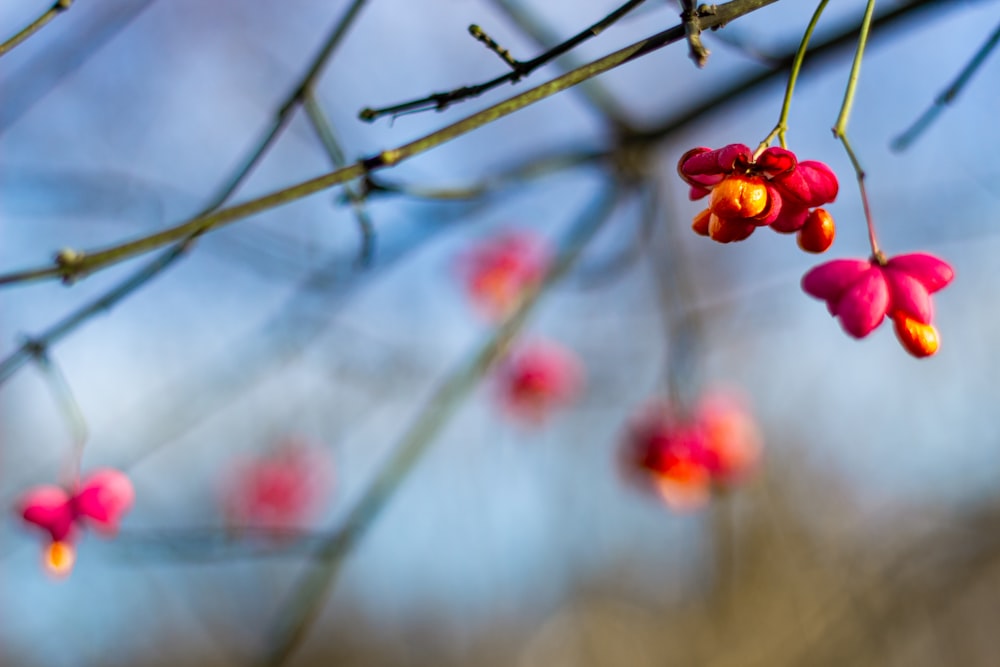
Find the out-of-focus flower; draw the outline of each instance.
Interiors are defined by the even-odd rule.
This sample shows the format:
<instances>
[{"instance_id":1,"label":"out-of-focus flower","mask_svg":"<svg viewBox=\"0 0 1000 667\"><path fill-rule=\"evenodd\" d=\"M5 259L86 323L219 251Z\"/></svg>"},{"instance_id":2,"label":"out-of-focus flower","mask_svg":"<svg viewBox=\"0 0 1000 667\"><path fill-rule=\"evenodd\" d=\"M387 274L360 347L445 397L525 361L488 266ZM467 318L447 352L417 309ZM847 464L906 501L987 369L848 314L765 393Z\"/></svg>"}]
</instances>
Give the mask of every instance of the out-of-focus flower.
<instances>
[{"instance_id":1,"label":"out-of-focus flower","mask_svg":"<svg viewBox=\"0 0 1000 667\"><path fill-rule=\"evenodd\" d=\"M629 422L623 444L623 462L627 475L641 485L653 490L668 506L677 511L689 511L703 506L710 498L713 487L729 487L739 482L755 467L760 455L760 436L755 422L741 399L732 392L717 390L706 393L690 413L682 412L666 398L658 397L651 400L641 408Z\"/></svg>"},{"instance_id":2,"label":"out-of-focus flower","mask_svg":"<svg viewBox=\"0 0 1000 667\"><path fill-rule=\"evenodd\" d=\"M696 215L692 227L699 234L726 243L746 239L758 226L766 226L783 233L799 233L799 246L810 252L824 252L834 240L835 228L832 218L825 210L817 207L835 200L839 186L836 176L827 165L816 161L799 161L791 151L777 147L767 148L755 157L750 148L742 144L732 144L719 149L697 147L685 153L678 162L678 174L690 187L690 198L696 200L711 195L709 207Z\"/></svg>"},{"instance_id":3,"label":"out-of-focus flower","mask_svg":"<svg viewBox=\"0 0 1000 667\"><path fill-rule=\"evenodd\" d=\"M863 338L880 325L887 315L894 320L896 334L906 350L918 358L932 355L939 349L939 337L936 329L931 325L933 306L930 295L948 285L954 277L954 271L947 262L926 253L913 253L895 257L887 260L880 255L869 260L853 259L834 260L813 268L802 278L802 288L809 295L826 301L829 312L839 319L845 331L853 337Z\"/></svg>"},{"instance_id":4,"label":"out-of-focus flower","mask_svg":"<svg viewBox=\"0 0 1000 667\"><path fill-rule=\"evenodd\" d=\"M49 538L43 561L47 570L54 575L63 576L70 572L75 562L75 550L74 543L81 528L88 526L105 535L113 535L117 532L120 521L130 508L134 500L134 490L131 482L125 474L113 469L99 469L87 477L74 489L68 490L60 486L48 485L34 487L21 496L17 504L17 511L26 522L44 530Z\"/></svg>"},{"instance_id":5,"label":"out-of-focus flower","mask_svg":"<svg viewBox=\"0 0 1000 667\"><path fill-rule=\"evenodd\" d=\"M298 438L286 438L278 443L274 450L265 455L238 459L231 464L223 480L222 489L223 507L228 523L238 527L297 528L313 518L329 497L333 486L333 467L326 451Z\"/></svg>"},{"instance_id":6,"label":"out-of-focus flower","mask_svg":"<svg viewBox=\"0 0 1000 667\"><path fill-rule=\"evenodd\" d=\"M483 241L460 257L458 267L468 294L475 305L483 314L492 319L500 319L511 313L517 306L525 294L543 278L549 262L549 250L543 239L534 233L524 230L508 230Z\"/></svg>"},{"instance_id":7,"label":"out-of-focus flower","mask_svg":"<svg viewBox=\"0 0 1000 667\"><path fill-rule=\"evenodd\" d=\"M498 397L505 412L512 418L523 423L538 424L544 421L554 410L571 402L581 390L584 376L582 365L574 354L562 346L552 342L537 340L522 345L511 352L498 368L497 387Z\"/></svg>"}]
</instances>

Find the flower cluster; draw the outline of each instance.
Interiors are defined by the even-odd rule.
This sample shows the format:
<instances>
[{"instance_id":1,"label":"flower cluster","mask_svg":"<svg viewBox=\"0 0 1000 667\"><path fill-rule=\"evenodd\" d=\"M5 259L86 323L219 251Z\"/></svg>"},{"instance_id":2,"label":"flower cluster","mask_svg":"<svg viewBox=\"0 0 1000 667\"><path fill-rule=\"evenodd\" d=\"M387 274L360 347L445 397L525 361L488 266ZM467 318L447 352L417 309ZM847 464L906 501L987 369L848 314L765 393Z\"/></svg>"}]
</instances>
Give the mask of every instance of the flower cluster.
<instances>
[{"instance_id":1,"label":"flower cluster","mask_svg":"<svg viewBox=\"0 0 1000 667\"><path fill-rule=\"evenodd\" d=\"M236 526L263 526L273 528L289 528L298 527L311 518L328 497L333 485L333 472L331 463L325 451L301 439L287 438L278 443L275 449L267 455L236 460L228 469L222 484L222 499L224 512L228 522Z\"/></svg>"},{"instance_id":2,"label":"flower cluster","mask_svg":"<svg viewBox=\"0 0 1000 667\"><path fill-rule=\"evenodd\" d=\"M574 354L556 343L537 340L523 345L509 354L498 370L497 381L498 398L506 414L516 421L531 425L542 423L554 409L567 404L579 393L583 383L583 372L582 365Z\"/></svg>"},{"instance_id":3,"label":"flower cluster","mask_svg":"<svg viewBox=\"0 0 1000 667\"><path fill-rule=\"evenodd\" d=\"M802 289L810 295L825 301L831 314L839 319L846 332L857 338L865 337L882 323L887 315L892 318L897 336L906 350L918 358L933 355L939 348L939 334L932 324L933 306L930 295L948 285L955 275L952 267L941 259L925 253L912 253L887 259L879 255L869 260L845 259L831 261L814 268L802 278Z\"/></svg>"},{"instance_id":4,"label":"flower cluster","mask_svg":"<svg viewBox=\"0 0 1000 667\"><path fill-rule=\"evenodd\" d=\"M696 200L711 195L709 206L695 216L692 227L698 233L723 243L743 240L750 236L757 227L766 226L783 233L798 233L798 244L805 250L818 253L827 250L833 242L835 231L833 219L820 205L833 202L838 192L838 179L829 167L818 161L798 161L794 153L784 148L770 147L755 156L748 146L741 144L732 144L719 149L700 147L687 151L678 162L678 174L690 187L690 198Z\"/></svg>"},{"instance_id":5,"label":"flower cluster","mask_svg":"<svg viewBox=\"0 0 1000 667\"><path fill-rule=\"evenodd\" d=\"M463 255L459 261L459 271L463 277L469 297L478 308L490 319L500 319L510 314L516 307L526 292L536 285L543 278L549 263L549 250L542 238L533 233L522 230L508 230L486 240Z\"/></svg>"},{"instance_id":6,"label":"flower cluster","mask_svg":"<svg viewBox=\"0 0 1000 667\"><path fill-rule=\"evenodd\" d=\"M706 394L689 414L682 411L665 398L654 398L639 410L628 426L623 445L623 462L627 474L640 484L652 490L671 508L680 511L696 509L708 501L713 486L726 488L739 481L753 468L760 456L760 436L754 420L741 398L731 392L717 390Z\"/></svg>"},{"instance_id":7,"label":"flower cluster","mask_svg":"<svg viewBox=\"0 0 1000 667\"><path fill-rule=\"evenodd\" d=\"M54 575L63 576L70 572L75 562L75 542L81 529L88 525L104 535L114 535L124 514L130 509L134 499L134 488L125 473L112 469L100 469L93 473L72 490L52 485L37 486L27 491L17 502L18 512L26 522L44 530L50 539L44 553L44 564L47 570Z\"/></svg>"}]
</instances>

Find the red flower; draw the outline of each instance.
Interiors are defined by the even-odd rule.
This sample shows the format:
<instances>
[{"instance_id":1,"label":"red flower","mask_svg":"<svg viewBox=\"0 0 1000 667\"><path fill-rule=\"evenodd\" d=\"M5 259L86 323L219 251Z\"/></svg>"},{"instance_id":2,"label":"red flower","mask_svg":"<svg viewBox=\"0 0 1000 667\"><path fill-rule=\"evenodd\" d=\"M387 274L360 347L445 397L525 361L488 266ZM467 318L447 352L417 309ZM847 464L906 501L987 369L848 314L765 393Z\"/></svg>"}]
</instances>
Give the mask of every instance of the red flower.
<instances>
[{"instance_id":1,"label":"red flower","mask_svg":"<svg viewBox=\"0 0 1000 667\"><path fill-rule=\"evenodd\" d=\"M275 528L291 528L300 526L313 517L329 495L333 482L332 466L326 452L300 439L289 438L280 442L274 451L266 455L237 461L232 466L223 482L223 503L227 521L236 526L263 526Z\"/></svg>"},{"instance_id":2,"label":"red flower","mask_svg":"<svg viewBox=\"0 0 1000 667\"><path fill-rule=\"evenodd\" d=\"M583 380L582 366L575 355L558 344L545 341L535 341L524 345L510 354L499 369L497 386L500 401L507 414L517 421L532 424L539 424L555 409L568 403L579 393Z\"/></svg>"},{"instance_id":3,"label":"red flower","mask_svg":"<svg viewBox=\"0 0 1000 667\"><path fill-rule=\"evenodd\" d=\"M802 288L809 295L826 301L830 314L839 318L842 326L849 335L862 339L878 327L887 315L893 318L897 335L904 347L914 356L923 357L933 355L939 347L938 331L930 324L933 314L933 306L930 295L948 285L955 275L952 267L944 261L926 253L913 253L886 260L880 256L869 260L833 260L812 269L802 278Z\"/></svg>"},{"instance_id":4,"label":"red flower","mask_svg":"<svg viewBox=\"0 0 1000 667\"><path fill-rule=\"evenodd\" d=\"M698 233L724 243L746 239L758 226L768 226L782 233L799 232L799 245L810 252L824 252L832 243L835 231L832 219L826 211L816 207L835 200L839 187L835 174L824 163L813 161L798 161L793 152L777 147L768 148L755 158L748 146L741 144L732 144L715 150L704 147L695 148L685 153L678 162L678 172L682 179L691 186L690 197L695 200L711 195L709 207L695 216L692 227Z\"/></svg>"},{"instance_id":5,"label":"red flower","mask_svg":"<svg viewBox=\"0 0 1000 667\"><path fill-rule=\"evenodd\" d=\"M727 487L737 483L755 466L760 454L760 438L754 420L741 401L733 393L714 391L705 395L691 414L683 414L666 398L655 398L640 409L630 422L624 442L623 459L626 471L638 483L651 489L671 508L680 511L696 509L708 502L713 486Z\"/></svg>"},{"instance_id":6,"label":"red flower","mask_svg":"<svg viewBox=\"0 0 1000 667\"><path fill-rule=\"evenodd\" d=\"M79 530L87 524L102 534L111 535L116 533L121 519L130 508L134 499L134 489L128 477L122 472L111 469L100 469L91 474L75 490L69 491L59 486L47 485L35 487L26 492L18 502L18 512L25 521L47 531L50 541L45 551L44 563L47 569L55 575L67 575L72 568L75 560L75 551L73 544Z\"/></svg>"},{"instance_id":7,"label":"red flower","mask_svg":"<svg viewBox=\"0 0 1000 667\"><path fill-rule=\"evenodd\" d=\"M474 303L488 318L497 319L504 317L514 310L526 292L536 285L544 277L549 261L549 252L543 240L534 233L521 230L509 230L484 241L459 259L459 269L464 279L467 292Z\"/></svg>"}]
</instances>

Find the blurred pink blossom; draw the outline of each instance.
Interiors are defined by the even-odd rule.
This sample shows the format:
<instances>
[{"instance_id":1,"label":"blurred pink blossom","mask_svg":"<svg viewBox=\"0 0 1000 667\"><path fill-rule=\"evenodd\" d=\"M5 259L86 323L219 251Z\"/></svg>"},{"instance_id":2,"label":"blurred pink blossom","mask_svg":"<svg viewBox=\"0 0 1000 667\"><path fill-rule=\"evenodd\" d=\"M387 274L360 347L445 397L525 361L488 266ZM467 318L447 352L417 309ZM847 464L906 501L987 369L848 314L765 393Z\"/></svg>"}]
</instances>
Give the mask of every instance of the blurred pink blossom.
<instances>
[{"instance_id":1,"label":"blurred pink blossom","mask_svg":"<svg viewBox=\"0 0 1000 667\"><path fill-rule=\"evenodd\" d=\"M498 396L504 411L514 420L528 424L540 424L556 409L570 403L578 394L582 387L584 376L582 365L575 354L558 344L548 341L537 340L523 344L511 352L498 369L497 384Z\"/></svg>"},{"instance_id":2,"label":"blurred pink blossom","mask_svg":"<svg viewBox=\"0 0 1000 667\"><path fill-rule=\"evenodd\" d=\"M549 251L543 239L535 233L525 230L507 230L483 241L460 257L458 265L467 293L477 308L489 319L500 319L508 315L516 308L523 296L543 278L549 262Z\"/></svg>"},{"instance_id":3,"label":"blurred pink blossom","mask_svg":"<svg viewBox=\"0 0 1000 667\"><path fill-rule=\"evenodd\" d=\"M729 487L741 481L756 465L760 457L761 443L756 423L740 397L732 391L715 390L705 394L691 412L684 412L664 397L653 398L639 409L628 424L622 450L622 461L627 476L634 482L653 491L674 511L690 511L701 507L709 500L713 487Z\"/></svg>"},{"instance_id":4,"label":"blurred pink blossom","mask_svg":"<svg viewBox=\"0 0 1000 667\"><path fill-rule=\"evenodd\" d=\"M222 489L224 512L229 523L236 526L259 526L275 528L289 528L300 527L315 517L331 495L334 479L332 463L326 451L302 439L286 438L278 443L274 450L264 455L238 459L232 463L223 480Z\"/></svg>"},{"instance_id":5,"label":"blurred pink blossom","mask_svg":"<svg viewBox=\"0 0 1000 667\"><path fill-rule=\"evenodd\" d=\"M130 509L134 499L134 490L131 482L125 474L113 469L99 469L87 477L73 490L67 490L60 486L46 485L34 487L21 496L17 504L18 512L26 522L42 529L48 533L49 541L44 554L45 567L53 574L64 575L69 574L75 560L74 542L80 529L88 525L104 535L115 535L123 515Z\"/></svg>"}]
</instances>

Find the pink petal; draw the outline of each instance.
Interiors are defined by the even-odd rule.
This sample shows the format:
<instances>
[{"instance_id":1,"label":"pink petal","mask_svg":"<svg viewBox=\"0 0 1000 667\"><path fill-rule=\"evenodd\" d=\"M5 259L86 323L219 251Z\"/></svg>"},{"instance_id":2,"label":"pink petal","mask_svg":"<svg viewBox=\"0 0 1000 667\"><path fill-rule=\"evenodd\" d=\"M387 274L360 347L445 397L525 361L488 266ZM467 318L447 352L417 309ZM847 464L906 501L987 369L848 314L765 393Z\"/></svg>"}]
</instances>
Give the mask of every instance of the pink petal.
<instances>
[{"instance_id":1,"label":"pink petal","mask_svg":"<svg viewBox=\"0 0 1000 667\"><path fill-rule=\"evenodd\" d=\"M56 486L37 486L25 493L17 503L18 511L26 522L36 525L49 532L54 541L60 541L65 539L71 531L74 518L73 510L69 495L64 489Z\"/></svg>"},{"instance_id":2,"label":"pink petal","mask_svg":"<svg viewBox=\"0 0 1000 667\"><path fill-rule=\"evenodd\" d=\"M808 216L809 212L808 208L790 201L784 204L779 216L771 223L771 229L783 233L794 233L803 227Z\"/></svg>"},{"instance_id":3,"label":"pink petal","mask_svg":"<svg viewBox=\"0 0 1000 667\"><path fill-rule=\"evenodd\" d=\"M858 281L863 275L872 268L871 263L865 260L840 259L828 262L811 269L803 278L801 284L803 290L812 297L830 301L839 299L851 285Z\"/></svg>"},{"instance_id":4,"label":"pink petal","mask_svg":"<svg viewBox=\"0 0 1000 667\"><path fill-rule=\"evenodd\" d=\"M122 517L130 508L134 499L134 491L132 483L124 473L111 469L100 469L89 476L82 484L73 501L77 515L89 518L96 529L106 532L115 532Z\"/></svg>"},{"instance_id":5,"label":"pink petal","mask_svg":"<svg viewBox=\"0 0 1000 667\"><path fill-rule=\"evenodd\" d=\"M822 163L813 161L800 162L797 168L789 172L777 175L772 178L772 182L782 193L787 198L792 199L807 207L813 207L831 202L835 199L839 187L836 177L830 169Z\"/></svg>"},{"instance_id":6,"label":"pink petal","mask_svg":"<svg viewBox=\"0 0 1000 667\"><path fill-rule=\"evenodd\" d=\"M954 270L948 263L927 253L913 253L894 257L887 262L888 268L908 274L924 285L930 294L941 289L951 282L954 277Z\"/></svg>"},{"instance_id":7,"label":"pink petal","mask_svg":"<svg viewBox=\"0 0 1000 667\"><path fill-rule=\"evenodd\" d=\"M795 154L791 151L778 147L770 147L763 152L756 160L757 167L769 175L774 176L781 173L788 172L796 168L797 162Z\"/></svg>"},{"instance_id":8,"label":"pink petal","mask_svg":"<svg viewBox=\"0 0 1000 667\"><path fill-rule=\"evenodd\" d=\"M868 271L847 290L837 302L836 313L847 333L857 338L865 337L881 323L885 316L889 305L889 290L887 282L880 267L870 267Z\"/></svg>"},{"instance_id":9,"label":"pink petal","mask_svg":"<svg viewBox=\"0 0 1000 667\"><path fill-rule=\"evenodd\" d=\"M749 163L752 153L747 145L739 144L732 144L715 150L701 151L701 147L688 152L702 151L686 157L679 165L678 169L682 176L715 175L731 172L738 159Z\"/></svg>"},{"instance_id":10,"label":"pink petal","mask_svg":"<svg viewBox=\"0 0 1000 667\"><path fill-rule=\"evenodd\" d=\"M927 288L919 281L910 275L890 268L884 268L883 272L889 285L892 311L901 311L913 319L923 324L929 324L933 313L932 302Z\"/></svg>"}]
</instances>

